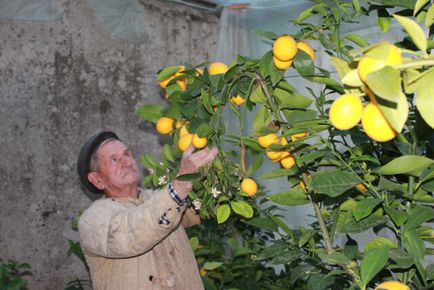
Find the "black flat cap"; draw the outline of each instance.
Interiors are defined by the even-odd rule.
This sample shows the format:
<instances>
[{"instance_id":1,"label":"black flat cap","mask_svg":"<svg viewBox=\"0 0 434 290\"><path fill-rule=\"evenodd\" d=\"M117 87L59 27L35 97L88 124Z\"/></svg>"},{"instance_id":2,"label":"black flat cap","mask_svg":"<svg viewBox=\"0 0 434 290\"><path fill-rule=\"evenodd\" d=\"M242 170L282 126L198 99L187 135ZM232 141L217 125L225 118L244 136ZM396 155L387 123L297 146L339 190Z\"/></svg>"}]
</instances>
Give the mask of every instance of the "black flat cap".
<instances>
[{"instance_id":1,"label":"black flat cap","mask_svg":"<svg viewBox=\"0 0 434 290\"><path fill-rule=\"evenodd\" d=\"M96 151L103 142L109 139L113 139L120 140L118 136L114 133L110 131L100 131L88 138L82 147L78 156L77 165L77 172L79 176L81 182L84 187L94 193L102 194L104 192L97 188L88 180L87 176L90 171L90 163L92 154Z\"/></svg>"}]
</instances>

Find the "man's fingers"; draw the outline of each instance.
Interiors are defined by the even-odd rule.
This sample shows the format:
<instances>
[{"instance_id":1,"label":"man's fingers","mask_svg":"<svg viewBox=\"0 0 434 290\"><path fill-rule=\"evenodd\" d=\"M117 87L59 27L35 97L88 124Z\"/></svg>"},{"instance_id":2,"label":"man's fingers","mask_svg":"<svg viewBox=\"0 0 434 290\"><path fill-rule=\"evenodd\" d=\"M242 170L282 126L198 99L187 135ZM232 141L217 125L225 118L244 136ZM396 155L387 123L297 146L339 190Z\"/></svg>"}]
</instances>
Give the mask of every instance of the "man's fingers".
<instances>
[{"instance_id":1,"label":"man's fingers","mask_svg":"<svg viewBox=\"0 0 434 290\"><path fill-rule=\"evenodd\" d=\"M208 148L195 153L194 158L196 160L198 160L197 164L199 167L204 165L208 163L214 159L218 153L218 149L216 148L208 149Z\"/></svg>"},{"instance_id":2,"label":"man's fingers","mask_svg":"<svg viewBox=\"0 0 434 290\"><path fill-rule=\"evenodd\" d=\"M184 152L183 154L183 158L188 156L192 155L192 154L195 149L195 148L191 143Z\"/></svg>"}]
</instances>

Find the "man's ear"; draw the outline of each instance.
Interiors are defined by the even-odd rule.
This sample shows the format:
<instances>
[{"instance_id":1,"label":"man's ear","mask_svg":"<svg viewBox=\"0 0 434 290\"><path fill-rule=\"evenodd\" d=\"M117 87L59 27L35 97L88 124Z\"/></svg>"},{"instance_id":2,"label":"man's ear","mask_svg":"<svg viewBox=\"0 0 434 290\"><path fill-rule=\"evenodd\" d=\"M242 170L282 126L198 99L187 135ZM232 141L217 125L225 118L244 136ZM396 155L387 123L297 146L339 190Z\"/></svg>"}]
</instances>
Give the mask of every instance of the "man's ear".
<instances>
[{"instance_id":1,"label":"man's ear","mask_svg":"<svg viewBox=\"0 0 434 290\"><path fill-rule=\"evenodd\" d=\"M97 188L101 190L105 189L104 188L104 185L102 181L99 176L98 172L92 171L93 172L89 172L87 176L88 180Z\"/></svg>"}]
</instances>

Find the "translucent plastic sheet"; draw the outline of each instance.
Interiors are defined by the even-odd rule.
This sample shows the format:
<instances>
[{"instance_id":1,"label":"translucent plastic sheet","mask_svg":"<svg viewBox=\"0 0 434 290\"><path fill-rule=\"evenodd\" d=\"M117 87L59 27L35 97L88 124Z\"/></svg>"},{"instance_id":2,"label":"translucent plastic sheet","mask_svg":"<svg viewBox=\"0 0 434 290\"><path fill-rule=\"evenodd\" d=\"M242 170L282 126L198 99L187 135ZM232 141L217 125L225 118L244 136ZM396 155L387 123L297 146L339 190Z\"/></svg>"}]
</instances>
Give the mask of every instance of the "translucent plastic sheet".
<instances>
[{"instance_id":1,"label":"translucent plastic sheet","mask_svg":"<svg viewBox=\"0 0 434 290\"><path fill-rule=\"evenodd\" d=\"M0 19L12 20L29 21L51 21L60 20L62 16L62 12L58 8L53 0L0 0Z\"/></svg>"},{"instance_id":2,"label":"translucent plastic sheet","mask_svg":"<svg viewBox=\"0 0 434 290\"><path fill-rule=\"evenodd\" d=\"M147 37L147 27L145 20L143 6L136 0L88 0L98 20L111 35L134 43L140 43L146 41Z\"/></svg>"},{"instance_id":3,"label":"translucent plastic sheet","mask_svg":"<svg viewBox=\"0 0 434 290\"><path fill-rule=\"evenodd\" d=\"M144 9L138 0L87 0L93 10L94 14L98 21L112 36L134 43L141 43L147 41L147 26L145 22ZM55 0L0 0L0 19L20 21L51 21L60 20L63 16L61 11L56 4Z\"/></svg>"}]
</instances>

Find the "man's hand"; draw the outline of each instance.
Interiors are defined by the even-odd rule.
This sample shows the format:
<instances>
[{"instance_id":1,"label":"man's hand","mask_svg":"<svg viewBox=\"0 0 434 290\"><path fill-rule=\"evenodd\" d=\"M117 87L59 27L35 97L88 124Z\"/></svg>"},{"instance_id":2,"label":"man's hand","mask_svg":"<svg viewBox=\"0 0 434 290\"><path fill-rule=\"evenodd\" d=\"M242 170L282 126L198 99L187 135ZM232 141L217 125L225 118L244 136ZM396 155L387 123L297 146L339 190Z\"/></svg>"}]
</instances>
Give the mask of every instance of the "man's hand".
<instances>
[{"instance_id":1,"label":"man's hand","mask_svg":"<svg viewBox=\"0 0 434 290\"><path fill-rule=\"evenodd\" d=\"M218 152L218 148L211 148L213 149L205 148L194 153L192 152L196 149L191 145L184 151L181 161L179 170L177 176L183 175L197 172L199 168L211 162L216 156ZM189 181L185 181L173 180L173 186L175 190L178 194L181 199L187 198L188 194L192 188L192 183Z\"/></svg>"}]
</instances>

